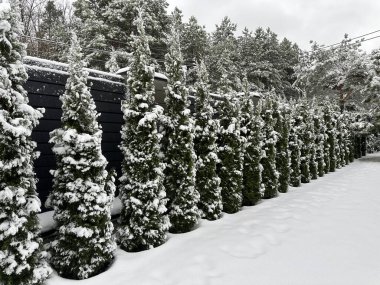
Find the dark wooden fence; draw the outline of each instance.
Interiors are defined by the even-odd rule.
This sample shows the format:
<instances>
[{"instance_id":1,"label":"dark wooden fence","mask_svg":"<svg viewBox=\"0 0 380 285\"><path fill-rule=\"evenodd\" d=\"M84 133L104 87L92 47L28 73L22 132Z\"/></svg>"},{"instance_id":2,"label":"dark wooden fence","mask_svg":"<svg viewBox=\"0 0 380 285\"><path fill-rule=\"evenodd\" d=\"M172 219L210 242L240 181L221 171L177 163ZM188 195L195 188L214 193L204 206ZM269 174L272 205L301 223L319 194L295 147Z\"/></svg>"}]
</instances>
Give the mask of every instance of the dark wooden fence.
<instances>
[{"instance_id":1,"label":"dark wooden fence","mask_svg":"<svg viewBox=\"0 0 380 285\"><path fill-rule=\"evenodd\" d=\"M58 97L63 94L65 90L65 84L68 77L67 69L67 65L59 63L37 59L37 58L26 57L25 62L29 78L25 85L31 105L34 107L40 107L45 108L45 113L38 127L33 131L32 136L33 140L37 142L37 149L40 153L40 157L35 162L35 167L38 180L37 187L38 192L43 205L42 210L46 211L44 204L52 187L52 177L49 171L55 168L55 158L49 143L49 132L60 127L61 107L61 102ZM91 93L95 101L98 113L100 113L99 122L102 126L103 133L102 142L102 150L109 163L109 168L114 168L120 176L120 164L122 156L118 146L121 140L120 132L123 121L121 109L121 100L125 99L126 89L122 76L97 71L89 70L89 82L91 85ZM166 80L159 76L155 79L156 91L156 96L158 101L162 101Z\"/></svg>"}]
</instances>

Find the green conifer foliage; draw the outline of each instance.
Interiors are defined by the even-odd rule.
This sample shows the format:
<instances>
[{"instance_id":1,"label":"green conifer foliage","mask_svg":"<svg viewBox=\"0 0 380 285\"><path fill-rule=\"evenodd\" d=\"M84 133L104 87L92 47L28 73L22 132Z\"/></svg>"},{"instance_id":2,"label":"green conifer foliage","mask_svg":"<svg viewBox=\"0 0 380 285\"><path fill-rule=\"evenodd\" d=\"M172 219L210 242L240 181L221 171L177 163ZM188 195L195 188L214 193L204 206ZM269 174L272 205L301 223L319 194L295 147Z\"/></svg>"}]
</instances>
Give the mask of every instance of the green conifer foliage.
<instances>
[{"instance_id":1,"label":"green conifer foliage","mask_svg":"<svg viewBox=\"0 0 380 285\"><path fill-rule=\"evenodd\" d=\"M315 128L314 119L315 113L314 115L315 110L313 104L309 112L309 116L307 125L308 131L309 129L310 143L309 147L310 149L310 159L309 164L310 174L310 178L314 180L318 178L318 169L317 152L318 146L316 143L316 132Z\"/></svg>"},{"instance_id":2,"label":"green conifer foliage","mask_svg":"<svg viewBox=\"0 0 380 285\"><path fill-rule=\"evenodd\" d=\"M199 207L202 212L202 217L212 221L220 218L222 214L222 200L220 184L220 179L217 174L216 169L218 160L216 138L217 140L217 130L218 126L217 121L213 119L214 110L211 105L208 81L208 76L205 64L201 61L196 67L197 75L197 80L195 84L196 101L195 104L195 131L194 146L197 157L196 189L200 194L200 198Z\"/></svg>"},{"instance_id":3,"label":"green conifer foliage","mask_svg":"<svg viewBox=\"0 0 380 285\"><path fill-rule=\"evenodd\" d=\"M319 177L323 177L325 172L324 151L325 129L324 123L323 116L318 107L315 107L314 110L313 117L314 127L315 141L314 139L315 145L315 156L317 167L317 172Z\"/></svg>"},{"instance_id":4,"label":"green conifer foliage","mask_svg":"<svg viewBox=\"0 0 380 285\"><path fill-rule=\"evenodd\" d=\"M23 87L27 79L27 74L21 60L25 55L25 46L19 42L18 38L22 33L23 28L20 20L19 1L14 0L10 3L0 3L0 122L0 284L8 285L41 284L50 275L52 271L45 261L46 254L42 249L42 241L39 237L39 224L37 215L40 211L41 204L36 192L36 181L33 164L38 155L34 150L37 144L31 140L32 129L37 125L42 115L43 110L32 108L28 103L27 93Z\"/></svg>"},{"instance_id":5,"label":"green conifer foliage","mask_svg":"<svg viewBox=\"0 0 380 285\"><path fill-rule=\"evenodd\" d=\"M137 34L133 36L133 50L127 82L129 89L129 99L122 102L125 123L122 129L122 142L120 147L124 156L122 164L122 173L120 189L120 195L123 206L119 222L118 239L122 249L129 251L137 251L146 250L161 245L166 241L169 224L166 205L167 201L165 190L163 186L163 164L160 157L159 137L157 127L160 109L154 107L154 68L150 63L150 51L141 11L140 11L135 21L137 28Z\"/></svg>"},{"instance_id":6,"label":"green conifer foliage","mask_svg":"<svg viewBox=\"0 0 380 285\"><path fill-rule=\"evenodd\" d=\"M343 138L345 142L345 153L344 158L346 166L347 165L351 162L352 162L351 157L353 158L352 149L352 138L351 133L349 129L349 116L348 114L344 114L343 117L344 123Z\"/></svg>"},{"instance_id":7,"label":"green conifer foliage","mask_svg":"<svg viewBox=\"0 0 380 285\"><path fill-rule=\"evenodd\" d=\"M306 101L301 101L297 108L297 112L301 118L301 126L300 130L299 137L302 142L301 149L300 147L301 155L301 163L300 167L301 175L301 183L309 183L311 178L310 169L310 150L312 142L312 138L311 134L312 132L310 124L310 120L309 107Z\"/></svg>"},{"instance_id":8,"label":"green conifer foliage","mask_svg":"<svg viewBox=\"0 0 380 285\"><path fill-rule=\"evenodd\" d=\"M97 121L98 115L94 101L87 86L87 78L88 74L85 70L80 47L75 35L73 35L69 58L69 77L66 84L66 92L59 98L62 102L62 127L50 132L50 143L54 143L53 150L56 156L57 168L52 171L53 177L53 190L49 199L54 209L54 218L57 224L57 236L51 245L51 262L53 266L61 276L74 279L85 279L102 272L112 261L116 244L112 236L113 230L113 225L111 221L111 205L113 200L115 187L113 174L106 172L107 162L101 151L101 143L102 133L101 128Z\"/></svg>"},{"instance_id":9,"label":"green conifer foliage","mask_svg":"<svg viewBox=\"0 0 380 285\"><path fill-rule=\"evenodd\" d=\"M244 95L242 99L241 116L241 135L244 143L243 152L244 157L243 160L243 186L242 190L243 198L243 206L251 206L256 204L261 199L262 195L261 175L262 169L260 162L262 155L262 147L263 135L261 130L263 126L263 122L260 115L260 106L255 107L253 103L253 99L250 95L248 82L245 77L243 81Z\"/></svg>"},{"instance_id":10,"label":"green conifer foliage","mask_svg":"<svg viewBox=\"0 0 380 285\"><path fill-rule=\"evenodd\" d=\"M296 108L293 108L291 114L289 138L290 165L290 180L289 185L293 187L299 187L301 184L301 179L300 166L301 162L300 160L301 156L301 152L300 150L302 143L299 138L300 131L302 127L301 122L302 122L299 116L298 116Z\"/></svg>"},{"instance_id":11,"label":"green conifer foliage","mask_svg":"<svg viewBox=\"0 0 380 285\"><path fill-rule=\"evenodd\" d=\"M168 208L171 225L170 232L177 233L181 233L190 231L197 225L200 214L198 207L200 196L198 192L195 188L195 176L196 172L195 163L196 159L193 142L194 134L194 125L193 121L190 117L190 111L188 108L188 90L184 84L184 80L183 62L180 45L178 24L174 22L171 28L171 32L168 36L168 43L169 51L165 57L165 63L167 75L169 79L167 87L165 103L166 104L165 115L163 145L163 152L166 164L164 184L169 200Z\"/></svg>"},{"instance_id":12,"label":"green conifer foliage","mask_svg":"<svg viewBox=\"0 0 380 285\"><path fill-rule=\"evenodd\" d=\"M334 118L334 111L332 106L328 101L326 104L325 102L323 109L325 125L326 125L326 132L325 155L325 173L330 172L334 172L336 168L336 160L337 162L336 155L336 121Z\"/></svg>"},{"instance_id":13,"label":"green conifer foliage","mask_svg":"<svg viewBox=\"0 0 380 285\"><path fill-rule=\"evenodd\" d=\"M218 146L219 150L218 154L220 161L218 168L218 174L221 180L221 186L223 206L223 211L227 213L235 213L239 211L242 205L242 186L243 178L242 169L243 165L242 146L240 131L240 118L241 114L239 101L236 93L232 91L231 84L228 78L226 70L221 65L222 75L223 73L220 83L219 92L222 96L221 101L218 102L217 107L220 120L220 127L218 137Z\"/></svg>"},{"instance_id":14,"label":"green conifer foliage","mask_svg":"<svg viewBox=\"0 0 380 285\"><path fill-rule=\"evenodd\" d=\"M336 122L336 144L335 148L336 162L336 168L338 168L338 169L344 166L344 160L342 160L342 154L344 157L344 144L342 130L343 130L342 125L341 119L340 115L335 112L334 113L334 118Z\"/></svg>"},{"instance_id":15,"label":"green conifer foliage","mask_svg":"<svg viewBox=\"0 0 380 285\"><path fill-rule=\"evenodd\" d=\"M263 198L268 199L276 197L278 194L278 173L276 169L276 144L278 139L278 135L274 128L275 121L273 118L273 114L274 110L273 105L273 98L267 98L264 103L262 111L262 118L264 122L263 132L265 137L264 140L263 149L264 153L261 160L261 163L263 167L262 178L262 182L265 188ZM270 94L267 96L271 96Z\"/></svg>"},{"instance_id":16,"label":"green conifer foliage","mask_svg":"<svg viewBox=\"0 0 380 285\"><path fill-rule=\"evenodd\" d=\"M278 98L273 102L274 113L273 116L275 120L274 130L278 133L278 139L276 145L276 169L279 174L278 181L278 190L280 193L284 193L288 192L289 181L290 177L290 167L289 144L290 118L290 110L288 106Z\"/></svg>"}]
</instances>

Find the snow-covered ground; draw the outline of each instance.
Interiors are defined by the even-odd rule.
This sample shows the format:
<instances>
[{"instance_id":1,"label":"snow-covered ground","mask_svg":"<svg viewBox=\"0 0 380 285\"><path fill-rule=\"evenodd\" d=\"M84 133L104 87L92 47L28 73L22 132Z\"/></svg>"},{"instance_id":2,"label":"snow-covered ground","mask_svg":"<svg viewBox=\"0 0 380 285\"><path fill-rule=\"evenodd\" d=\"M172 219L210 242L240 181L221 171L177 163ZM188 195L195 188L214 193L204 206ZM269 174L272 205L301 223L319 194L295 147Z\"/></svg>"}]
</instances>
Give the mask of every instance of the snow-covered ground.
<instances>
[{"instance_id":1,"label":"snow-covered ground","mask_svg":"<svg viewBox=\"0 0 380 285\"><path fill-rule=\"evenodd\" d=\"M232 285L236 284L279 285L376 285L380 284L380 152L361 159L344 168L299 188L292 188L289 192L271 200L265 200L257 206L244 208L241 212L233 215L225 214L222 219L214 222L202 221L200 227L192 232L178 235L171 235L167 243L155 249L138 253L127 253L120 250L116 251L116 260L109 270L98 276L82 281L74 281L62 279L55 274L46 284L53 285L96 285L100 284L125 285L191 285Z\"/></svg>"}]
</instances>

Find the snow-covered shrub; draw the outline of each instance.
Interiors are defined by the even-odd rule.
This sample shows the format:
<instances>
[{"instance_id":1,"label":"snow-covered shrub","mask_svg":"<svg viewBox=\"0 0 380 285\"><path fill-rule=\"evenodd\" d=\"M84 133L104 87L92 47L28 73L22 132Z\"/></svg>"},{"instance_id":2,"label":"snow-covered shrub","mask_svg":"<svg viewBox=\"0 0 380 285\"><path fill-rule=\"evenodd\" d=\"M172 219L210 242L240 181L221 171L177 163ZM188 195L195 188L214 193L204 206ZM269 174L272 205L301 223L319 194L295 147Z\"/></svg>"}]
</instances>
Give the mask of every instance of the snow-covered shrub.
<instances>
[{"instance_id":1,"label":"snow-covered shrub","mask_svg":"<svg viewBox=\"0 0 380 285\"><path fill-rule=\"evenodd\" d=\"M288 105L279 98L276 98L273 103L274 112L273 117L275 120L274 130L278 133L278 139L276 145L276 169L279 174L278 181L278 191L282 193L286 193L288 191L290 175L290 168L289 145L290 117L290 110Z\"/></svg>"},{"instance_id":2,"label":"snow-covered shrub","mask_svg":"<svg viewBox=\"0 0 380 285\"><path fill-rule=\"evenodd\" d=\"M334 112L334 118L336 122L336 144L335 148L336 162L336 168L338 169L344 166L344 159L342 159L342 154L344 158L344 151L345 145L344 147L343 133L342 135L343 128L341 120L341 114L339 114L336 112Z\"/></svg>"},{"instance_id":3,"label":"snow-covered shrub","mask_svg":"<svg viewBox=\"0 0 380 285\"><path fill-rule=\"evenodd\" d=\"M302 142L300 149L301 154L300 161L301 183L309 183L311 178L310 169L310 154L311 146L313 142L312 136L311 123L309 111L309 105L305 100L301 100L297 106L296 111L299 118L299 138Z\"/></svg>"},{"instance_id":4,"label":"snow-covered shrub","mask_svg":"<svg viewBox=\"0 0 380 285\"><path fill-rule=\"evenodd\" d=\"M227 78L225 73L222 77L221 82L220 93L223 94L221 101L218 101L217 107L220 125L218 136L218 154L220 161L218 165L218 174L221 180L221 186L223 206L223 211L231 214L239 211L242 205L242 182L243 177L242 170L243 161L242 152L242 144L240 132L240 108L239 99L236 93L231 89L227 83Z\"/></svg>"},{"instance_id":5,"label":"snow-covered shrub","mask_svg":"<svg viewBox=\"0 0 380 285\"><path fill-rule=\"evenodd\" d=\"M184 71L182 67L183 61L180 47L179 28L175 23L171 28L171 32L168 36L168 44L169 50L165 57L165 62L166 72L169 79L166 92L164 126L164 131L162 143L162 148L164 159L166 166L164 173L164 185L169 199L168 206L168 211L171 224L170 232L177 233L187 232L193 229L197 225L200 214L198 204L200 196L198 192L195 188L195 163L196 159L193 142L194 134L194 123L190 116L190 111L188 108L188 90L184 84Z\"/></svg>"},{"instance_id":6,"label":"snow-covered shrub","mask_svg":"<svg viewBox=\"0 0 380 285\"><path fill-rule=\"evenodd\" d=\"M318 146L316 143L316 132L314 122L314 114L315 110L314 105L311 105L308 116L307 128L309 132L310 143L309 146L310 149L309 162L310 178L314 180L318 178L318 169L317 152Z\"/></svg>"},{"instance_id":7,"label":"snow-covered shrub","mask_svg":"<svg viewBox=\"0 0 380 285\"><path fill-rule=\"evenodd\" d=\"M275 121L273 117L274 109L272 95L267 93L267 97L263 104L262 114L261 115L264 122L263 133L264 133L263 154L261 159L261 163L263 167L262 176L262 182L264 186L264 193L263 198L267 199L276 197L278 194L278 173L276 169L276 145L278 138L278 133L274 129Z\"/></svg>"},{"instance_id":8,"label":"snow-covered shrub","mask_svg":"<svg viewBox=\"0 0 380 285\"><path fill-rule=\"evenodd\" d=\"M250 96L248 83L245 79L243 82L244 91L244 95L241 101L241 134L243 142L243 183L242 190L243 200L242 204L245 206L251 206L256 204L262 197L262 181L261 177L262 167L260 163L262 155L262 151L263 135L261 130L263 126L263 122L260 115L261 103L255 108L252 97Z\"/></svg>"},{"instance_id":9,"label":"snow-covered shrub","mask_svg":"<svg viewBox=\"0 0 380 285\"><path fill-rule=\"evenodd\" d=\"M325 153L325 173L334 172L336 168L336 160L337 162L336 153L336 121L334 117L334 108L330 102L325 102L323 108L323 112L324 120L326 128Z\"/></svg>"},{"instance_id":10,"label":"snow-covered shrub","mask_svg":"<svg viewBox=\"0 0 380 285\"><path fill-rule=\"evenodd\" d=\"M211 220L220 219L222 212L222 201L220 183L220 179L216 172L216 168L218 160L217 153L217 146L216 142L218 125L216 120L213 118L214 110L210 103L210 98L208 82L208 76L206 68L203 61L196 66L197 78L195 85L195 94L196 98L195 107L195 131L194 146L197 157L196 170L196 189L200 194L199 208L202 212L202 217Z\"/></svg>"},{"instance_id":11,"label":"snow-covered shrub","mask_svg":"<svg viewBox=\"0 0 380 285\"><path fill-rule=\"evenodd\" d=\"M97 121L98 115L94 101L87 86L87 78L88 74L84 69L85 64L82 60L81 49L74 33L73 35L69 58L69 77L66 84L66 91L60 98L62 105L61 127L50 133L50 143L54 143L53 150L56 157L57 169L50 171L53 175L53 190L48 200L54 208L54 218L57 224L57 237L51 244L51 263L60 275L68 278L79 279L85 279L102 272L112 261L116 244L112 236L113 228L110 210L115 190L113 174L106 171L107 162L101 151L101 142L102 134L101 127Z\"/></svg>"},{"instance_id":12,"label":"snow-covered shrub","mask_svg":"<svg viewBox=\"0 0 380 285\"><path fill-rule=\"evenodd\" d=\"M323 117L323 115L320 110L318 106L315 106L314 109L313 116L314 132L315 138L314 142L315 146L315 160L317 167L317 172L319 177L323 177L325 172L324 151L325 131L325 127Z\"/></svg>"},{"instance_id":13,"label":"snow-covered shrub","mask_svg":"<svg viewBox=\"0 0 380 285\"><path fill-rule=\"evenodd\" d=\"M20 20L19 1L14 0L10 3L0 3L0 284L8 285L41 284L52 272L45 260L46 254L42 249L42 241L39 237L39 227L37 213L39 213L41 204L36 192L36 182L33 164L38 155L34 150L37 145L31 139L32 129L38 124L42 114L42 110L32 108L28 103L27 92L22 88L27 79L27 74L21 60L25 55L25 46L19 42L18 38L22 33L23 28Z\"/></svg>"},{"instance_id":14,"label":"snow-covered shrub","mask_svg":"<svg viewBox=\"0 0 380 285\"><path fill-rule=\"evenodd\" d=\"M367 146L366 144L367 149L367 153L371 153L375 152L376 138L375 134L370 134L367 138Z\"/></svg>"},{"instance_id":15,"label":"snow-covered shrub","mask_svg":"<svg viewBox=\"0 0 380 285\"><path fill-rule=\"evenodd\" d=\"M369 122L369 119L366 114L362 113L363 112L353 113L352 116L350 125L350 129L354 138L354 143L355 155L354 153L355 158L359 158L365 155L366 155L366 150L367 136L372 132L370 131L374 128L373 124Z\"/></svg>"},{"instance_id":16,"label":"snow-covered shrub","mask_svg":"<svg viewBox=\"0 0 380 285\"><path fill-rule=\"evenodd\" d=\"M166 194L163 185L163 165L160 155L159 137L157 129L159 109L154 107L154 67L150 65L150 53L147 36L145 32L144 23L140 12L135 22L138 34L133 36L133 51L128 75L129 99L122 101L122 107L125 123L122 129L122 142L120 147L124 157L122 164L122 176L120 180L120 196L123 206L119 222L118 232L118 241L123 249L130 251L139 251L149 249L160 245L166 241L166 233L170 227L166 211Z\"/></svg>"},{"instance_id":17,"label":"snow-covered shrub","mask_svg":"<svg viewBox=\"0 0 380 285\"><path fill-rule=\"evenodd\" d=\"M302 143L299 138L300 128L301 130L300 120L295 107L293 107L291 112L289 139L290 164L290 174L289 185L293 187L298 187L301 185L301 181L300 166L301 162L300 160L301 154L300 150Z\"/></svg>"}]
</instances>

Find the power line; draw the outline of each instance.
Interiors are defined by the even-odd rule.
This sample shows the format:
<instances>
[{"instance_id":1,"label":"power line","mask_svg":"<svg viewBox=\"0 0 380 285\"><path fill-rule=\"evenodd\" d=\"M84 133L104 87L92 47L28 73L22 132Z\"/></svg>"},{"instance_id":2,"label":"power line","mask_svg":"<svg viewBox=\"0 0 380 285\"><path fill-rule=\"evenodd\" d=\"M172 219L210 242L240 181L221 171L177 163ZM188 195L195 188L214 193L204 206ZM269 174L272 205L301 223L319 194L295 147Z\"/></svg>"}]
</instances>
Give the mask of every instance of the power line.
<instances>
[{"instance_id":1,"label":"power line","mask_svg":"<svg viewBox=\"0 0 380 285\"><path fill-rule=\"evenodd\" d=\"M371 38L365 39L360 42L363 42L368 41L376 38L380 38L380 34L379 36L376 36Z\"/></svg>"},{"instance_id":2,"label":"power line","mask_svg":"<svg viewBox=\"0 0 380 285\"><path fill-rule=\"evenodd\" d=\"M362 38L366 36L380 32L380 30L377 30L375 31L361 35L350 39L348 40L351 41L357 39ZM340 42L326 46L319 47L322 49L324 49L332 47L338 45L339 45L343 42ZM361 40L361 42L363 42L369 40L374 39L380 36L375 36L377 37L371 37L373 38Z\"/></svg>"}]
</instances>

